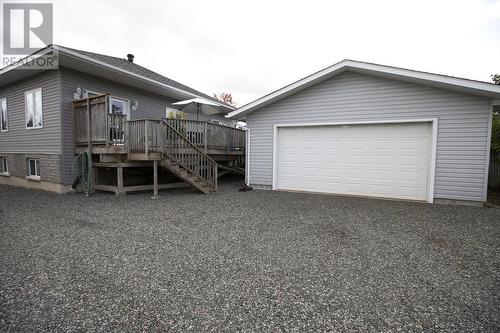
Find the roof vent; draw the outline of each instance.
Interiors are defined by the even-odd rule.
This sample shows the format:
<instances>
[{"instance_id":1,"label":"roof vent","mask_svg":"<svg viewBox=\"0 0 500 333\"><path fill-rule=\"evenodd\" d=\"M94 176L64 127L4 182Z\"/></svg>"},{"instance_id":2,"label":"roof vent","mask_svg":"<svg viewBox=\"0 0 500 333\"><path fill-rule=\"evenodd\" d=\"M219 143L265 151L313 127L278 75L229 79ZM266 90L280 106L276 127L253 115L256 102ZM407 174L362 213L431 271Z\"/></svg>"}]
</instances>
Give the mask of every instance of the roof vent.
<instances>
[{"instance_id":1,"label":"roof vent","mask_svg":"<svg viewBox=\"0 0 500 333\"><path fill-rule=\"evenodd\" d=\"M127 59L129 62L133 62L134 58L134 55L132 54L127 54Z\"/></svg>"}]
</instances>

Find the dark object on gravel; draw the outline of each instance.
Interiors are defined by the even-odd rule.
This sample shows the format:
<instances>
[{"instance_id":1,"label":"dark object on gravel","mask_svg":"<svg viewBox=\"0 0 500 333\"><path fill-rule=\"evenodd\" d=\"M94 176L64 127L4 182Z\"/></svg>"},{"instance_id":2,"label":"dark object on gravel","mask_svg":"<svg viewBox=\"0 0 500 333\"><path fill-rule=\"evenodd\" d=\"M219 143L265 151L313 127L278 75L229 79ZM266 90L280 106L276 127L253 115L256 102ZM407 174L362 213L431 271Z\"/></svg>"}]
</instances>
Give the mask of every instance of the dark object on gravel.
<instances>
[{"instance_id":1,"label":"dark object on gravel","mask_svg":"<svg viewBox=\"0 0 500 333\"><path fill-rule=\"evenodd\" d=\"M243 187L238 190L238 191L243 192L251 191L253 188L245 184Z\"/></svg>"}]
</instances>

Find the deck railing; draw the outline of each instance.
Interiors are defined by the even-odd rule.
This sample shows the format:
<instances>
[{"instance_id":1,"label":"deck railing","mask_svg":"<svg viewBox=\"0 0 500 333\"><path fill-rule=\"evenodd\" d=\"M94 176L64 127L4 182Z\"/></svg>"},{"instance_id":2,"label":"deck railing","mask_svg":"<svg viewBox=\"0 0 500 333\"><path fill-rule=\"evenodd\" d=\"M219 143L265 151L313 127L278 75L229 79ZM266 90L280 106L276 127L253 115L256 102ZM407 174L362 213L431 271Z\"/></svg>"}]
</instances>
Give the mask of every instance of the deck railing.
<instances>
[{"instance_id":1,"label":"deck railing","mask_svg":"<svg viewBox=\"0 0 500 333\"><path fill-rule=\"evenodd\" d=\"M76 145L86 145L90 146L95 145L112 145L123 144L125 139L125 125L127 116L123 114L119 114L109 113L109 95L106 94L75 101L73 105L74 109L74 117L75 125L74 129Z\"/></svg>"},{"instance_id":2,"label":"deck railing","mask_svg":"<svg viewBox=\"0 0 500 333\"><path fill-rule=\"evenodd\" d=\"M177 131L197 147L207 152L211 150L223 150L232 151L245 149L245 131L237 128L201 121L173 119L153 120L135 120L127 121L127 116L122 114L114 114L109 112L109 94L73 101L75 125L74 129L76 146L107 146L128 144L128 151L148 153L149 148L159 147L159 125L163 121Z\"/></svg>"},{"instance_id":3,"label":"deck railing","mask_svg":"<svg viewBox=\"0 0 500 333\"><path fill-rule=\"evenodd\" d=\"M127 153L135 153L148 155L151 153L161 153L177 163L192 174L204 180L211 188L216 190L217 184L217 164L180 131L172 126L167 122L159 120L152 120L144 119L140 120L127 121L127 138L125 146Z\"/></svg>"},{"instance_id":4,"label":"deck railing","mask_svg":"<svg viewBox=\"0 0 500 333\"><path fill-rule=\"evenodd\" d=\"M193 175L201 179L215 191L217 190L217 163L207 155L193 143L181 132L165 121L164 121L160 128L161 138L161 147L160 149L162 153L177 163Z\"/></svg>"},{"instance_id":5,"label":"deck railing","mask_svg":"<svg viewBox=\"0 0 500 333\"><path fill-rule=\"evenodd\" d=\"M163 118L163 120L181 133L192 142L196 144L200 148L208 149L245 150L245 131L237 128L222 125L203 121L172 119Z\"/></svg>"},{"instance_id":6,"label":"deck railing","mask_svg":"<svg viewBox=\"0 0 500 333\"><path fill-rule=\"evenodd\" d=\"M127 128L126 133L126 151L129 153L143 153L147 154L150 152L160 152L163 138L162 136L161 129L162 124L161 120L155 120L144 119L140 120L126 121Z\"/></svg>"}]
</instances>

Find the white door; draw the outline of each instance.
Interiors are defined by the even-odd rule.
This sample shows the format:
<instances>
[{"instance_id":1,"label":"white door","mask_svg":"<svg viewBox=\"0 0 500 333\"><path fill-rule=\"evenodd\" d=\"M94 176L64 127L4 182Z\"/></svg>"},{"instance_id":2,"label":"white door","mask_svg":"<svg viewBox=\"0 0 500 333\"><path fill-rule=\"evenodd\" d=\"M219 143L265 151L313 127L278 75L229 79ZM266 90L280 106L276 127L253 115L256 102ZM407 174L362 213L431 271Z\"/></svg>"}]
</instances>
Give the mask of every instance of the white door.
<instances>
[{"instance_id":1,"label":"white door","mask_svg":"<svg viewBox=\"0 0 500 333\"><path fill-rule=\"evenodd\" d=\"M432 133L430 123L402 123L398 124L378 124L325 126L279 127L277 131L275 188L278 189L393 198L416 200L427 200L428 185L431 155Z\"/></svg>"}]
</instances>

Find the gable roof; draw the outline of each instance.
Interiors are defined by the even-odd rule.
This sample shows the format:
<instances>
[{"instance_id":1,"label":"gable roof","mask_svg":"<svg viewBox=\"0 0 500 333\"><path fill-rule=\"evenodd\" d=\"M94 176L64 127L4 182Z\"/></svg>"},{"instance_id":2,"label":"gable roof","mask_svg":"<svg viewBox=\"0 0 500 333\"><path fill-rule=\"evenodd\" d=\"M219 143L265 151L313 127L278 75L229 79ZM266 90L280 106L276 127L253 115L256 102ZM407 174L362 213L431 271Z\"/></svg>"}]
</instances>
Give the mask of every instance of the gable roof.
<instances>
[{"instance_id":1,"label":"gable roof","mask_svg":"<svg viewBox=\"0 0 500 333\"><path fill-rule=\"evenodd\" d=\"M106 63L123 69L131 72L135 74L143 76L185 91L190 92L204 98L217 102L219 101L210 96L178 82L155 72L137 64L135 62L131 62L126 59L92 52L65 47L58 45L59 50L69 50L80 54Z\"/></svg>"},{"instance_id":2,"label":"gable roof","mask_svg":"<svg viewBox=\"0 0 500 333\"><path fill-rule=\"evenodd\" d=\"M242 119L248 114L278 101L307 88L320 82L326 80L346 71L351 71L393 79L462 92L496 99L500 98L500 85L496 85L491 83L419 71L345 59L342 61L310 75L264 96L237 109L229 113L227 117L235 119Z\"/></svg>"},{"instance_id":3,"label":"gable roof","mask_svg":"<svg viewBox=\"0 0 500 333\"><path fill-rule=\"evenodd\" d=\"M156 84L159 89L163 88L176 94L176 98L203 98L211 101L220 106L221 110L225 113L235 109L234 107L217 99L176 81L162 75L137 64L126 59L87 51L70 48L54 44L51 44L24 59L30 58L38 53L44 54L52 50L58 52L60 65L65 66L66 64L70 65L75 60L91 64L101 68L105 68L106 72L99 71L97 74L104 76L108 73L117 72L121 75L126 75L130 78L134 78L144 82L142 83ZM0 76L22 65L22 60L16 64L0 69ZM140 85L142 89L146 85Z\"/></svg>"}]
</instances>

